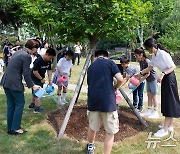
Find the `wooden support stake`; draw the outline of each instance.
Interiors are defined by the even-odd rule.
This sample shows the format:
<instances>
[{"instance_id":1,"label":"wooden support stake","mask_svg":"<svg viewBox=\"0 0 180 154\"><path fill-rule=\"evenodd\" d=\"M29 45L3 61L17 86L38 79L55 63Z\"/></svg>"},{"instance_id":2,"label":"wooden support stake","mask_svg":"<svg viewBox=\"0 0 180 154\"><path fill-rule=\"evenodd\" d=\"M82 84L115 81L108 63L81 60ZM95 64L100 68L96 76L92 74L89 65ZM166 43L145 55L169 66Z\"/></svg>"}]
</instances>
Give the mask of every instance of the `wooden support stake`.
<instances>
[{"instance_id":1,"label":"wooden support stake","mask_svg":"<svg viewBox=\"0 0 180 154\"><path fill-rule=\"evenodd\" d=\"M149 126L147 124L142 118L139 113L136 109L131 102L131 101L127 95L122 88L119 88L119 90L128 104L135 114L137 118L138 118L142 125L144 125L145 127Z\"/></svg>"},{"instance_id":2,"label":"wooden support stake","mask_svg":"<svg viewBox=\"0 0 180 154\"><path fill-rule=\"evenodd\" d=\"M65 117L63 121L63 123L60 130L58 135L58 139L61 139L63 136L68 122L72 111L77 97L80 90L81 85L82 87L84 77L86 74L91 58L91 54L88 54L86 60L86 62L85 63L82 71L77 85L72 99L71 100L68 110Z\"/></svg>"}]
</instances>

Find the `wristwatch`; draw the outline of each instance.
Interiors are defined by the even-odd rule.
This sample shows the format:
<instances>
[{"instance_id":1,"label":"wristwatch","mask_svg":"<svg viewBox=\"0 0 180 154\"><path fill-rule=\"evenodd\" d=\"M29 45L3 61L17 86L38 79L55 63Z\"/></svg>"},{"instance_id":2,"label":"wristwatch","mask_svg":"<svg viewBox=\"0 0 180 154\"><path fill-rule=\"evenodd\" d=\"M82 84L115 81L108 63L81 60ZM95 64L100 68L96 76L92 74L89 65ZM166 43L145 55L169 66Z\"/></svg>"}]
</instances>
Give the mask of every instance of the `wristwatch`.
<instances>
[{"instance_id":1,"label":"wristwatch","mask_svg":"<svg viewBox=\"0 0 180 154\"><path fill-rule=\"evenodd\" d=\"M142 72L140 70L140 75L143 76Z\"/></svg>"},{"instance_id":2,"label":"wristwatch","mask_svg":"<svg viewBox=\"0 0 180 154\"><path fill-rule=\"evenodd\" d=\"M165 75L167 74L165 72L161 72Z\"/></svg>"}]
</instances>

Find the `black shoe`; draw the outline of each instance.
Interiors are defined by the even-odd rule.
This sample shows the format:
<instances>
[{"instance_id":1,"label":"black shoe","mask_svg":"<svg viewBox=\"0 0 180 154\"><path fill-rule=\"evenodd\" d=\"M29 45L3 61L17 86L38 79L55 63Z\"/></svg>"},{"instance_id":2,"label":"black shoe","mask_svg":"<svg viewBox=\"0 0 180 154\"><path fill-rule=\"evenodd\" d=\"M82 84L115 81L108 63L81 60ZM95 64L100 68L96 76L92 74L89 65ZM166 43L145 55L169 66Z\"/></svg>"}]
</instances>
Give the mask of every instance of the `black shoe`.
<instances>
[{"instance_id":1,"label":"black shoe","mask_svg":"<svg viewBox=\"0 0 180 154\"><path fill-rule=\"evenodd\" d=\"M18 130L12 130L7 134L14 135L19 135L27 133L27 131L25 130L20 131Z\"/></svg>"},{"instance_id":2,"label":"black shoe","mask_svg":"<svg viewBox=\"0 0 180 154\"><path fill-rule=\"evenodd\" d=\"M143 109L144 108L137 108L138 112L141 113Z\"/></svg>"},{"instance_id":3,"label":"black shoe","mask_svg":"<svg viewBox=\"0 0 180 154\"><path fill-rule=\"evenodd\" d=\"M38 113L45 112L45 110L43 108L39 107L35 107L34 109L34 113Z\"/></svg>"},{"instance_id":4,"label":"black shoe","mask_svg":"<svg viewBox=\"0 0 180 154\"><path fill-rule=\"evenodd\" d=\"M36 104L32 103L29 105L29 109L34 109L35 105Z\"/></svg>"},{"instance_id":5,"label":"black shoe","mask_svg":"<svg viewBox=\"0 0 180 154\"><path fill-rule=\"evenodd\" d=\"M11 134L11 130L8 130L7 133L10 134Z\"/></svg>"},{"instance_id":6,"label":"black shoe","mask_svg":"<svg viewBox=\"0 0 180 154\"><path fill-rule=\"evenodd\" d=\"M138 108L137 105L133 105L136 110Z\"/></svg>"},{"instance_id":7,"label":"black shoe","mask_svg":"<svg viewBox=\"0 0 180 154\"><path fill-rule=\"evenodd\" d=\"M86 149L86 154L94 154L95 145L91 143L88 143Z\"/></svg>"}]
</instances>

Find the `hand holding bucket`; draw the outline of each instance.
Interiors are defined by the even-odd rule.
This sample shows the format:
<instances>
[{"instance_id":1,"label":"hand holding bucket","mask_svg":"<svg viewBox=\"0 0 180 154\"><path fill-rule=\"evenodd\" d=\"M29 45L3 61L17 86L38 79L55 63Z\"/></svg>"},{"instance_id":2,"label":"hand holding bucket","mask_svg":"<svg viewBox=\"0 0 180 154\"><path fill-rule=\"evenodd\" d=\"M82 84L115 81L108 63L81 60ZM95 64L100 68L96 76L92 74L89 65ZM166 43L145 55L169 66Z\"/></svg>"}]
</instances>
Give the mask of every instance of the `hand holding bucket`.
<instances>
[{"instance_id":1,"label":"hand holding bucket","mask_svg":"<svg viewBox=\"0 0 180 154\"><path fill-rule=\"evenodd\" d=\"M132 89L133 92L137 87L138 86L134 86L130 81L128 84L128 88L131 89Z\"/></svg>"},{"instance_id":2,"label":"hand holding bucket","mask_svg":"<svg viewBox=\"0 0 180 154\"><path fill-rule=\"evenodd\" d=\"M54 86L48 85L47 85L46 89L45 87L46 93L50 94L52 91L53 93L55 89Z\"/></svg>"},{"instance_id":3,"label":"hand holding bucket","mask_svg":"<svg viewBox=\"0 0 180 154\"><path fill-rule=\"evenodd\" d=\"M66 76L62 75L64 76L60 76L58 79L59 84L60 83L64 83L67 79L66 80Z\"/></svg>"},{"instance_id":4,"label":"hand holding bucket","mask_svg":"<svg viewBox=\"0 0 180 154\"><path fill-rule=\"evenodd\" d=\"M138 86L140 82L136 77L132 76L130 79L130 83L134 86Z\"/></svg>"},{"instance_id":5,"label":"hand holding bucket","mask_svg":"<svg viewBox=\"0 0 180 154\"><path fill-rule=\"evenodd\" d=\"M113 92L115 92L116 98L116 104L119 104L122 100L120 93L116 90Z\"/></svg>"},{"instance_id":6,"label":"hand holding bucket","mask_svg":"<svg viewBox=\"0 0 180 154\"><path fill-rule=\"evenodd\" d=\"M41 98L44 94L45 93L44 89L40 87L37 91L34 92L34 94L36 97Z\"/></svg>"}]
</instances>

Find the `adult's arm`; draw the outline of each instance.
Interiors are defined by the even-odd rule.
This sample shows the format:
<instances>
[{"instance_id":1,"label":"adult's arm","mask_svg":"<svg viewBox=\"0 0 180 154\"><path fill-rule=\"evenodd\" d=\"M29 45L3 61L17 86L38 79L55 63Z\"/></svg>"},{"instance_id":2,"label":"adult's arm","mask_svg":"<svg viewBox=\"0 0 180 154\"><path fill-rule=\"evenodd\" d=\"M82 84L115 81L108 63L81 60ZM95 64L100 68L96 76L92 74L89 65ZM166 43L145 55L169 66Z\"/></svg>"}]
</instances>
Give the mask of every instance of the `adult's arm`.
<instances>
[{"instance_id":1,"label":"adult's arm","mask_svg":"<svg viewBox=\"0 0 180 154\"><path fill-rule=\"evenodd\" d=\"M52 70L49 70L47 71L48 75L49 85L52 85Z\"/></svg>"},{"instance_id":2,"label":"adult's arm","mask_svg":"<svg viewBox=\"0 0 180 154\"><path fill-rule=\"evenodd\" d=\"M23 61L23 73L24 79L26 83L28 88L32 88L34 85L31 78L31 69L30 71L31 57L28 55L26 55L22 57Z\"/></svg>"},{"instance_id":3,"label":"adult's arm","mask_svg":"<svg viewBox=\"0 0 180 154\"><path fill-rule=\"evenodd\" d=\"M142 78L140 77L145 74L150 72L153 68L153 66L148 66L147 68L141 71L139 71L141 72L134 75L134 76L138 78Z\"/></svg>"},{"instance_id":4,"label":"adult's arm","mask_svg":"<svg viewBox=\"0 0 180 154\"><path fill-rule=\"evenodd\" d=\"M164 72L161 73L159 77L158 75L157 81L160 82L161 82L164 76L165 75L170 73L173 72L176 67L175 65L171 67Z\"/></svg>"}]
</instances>

